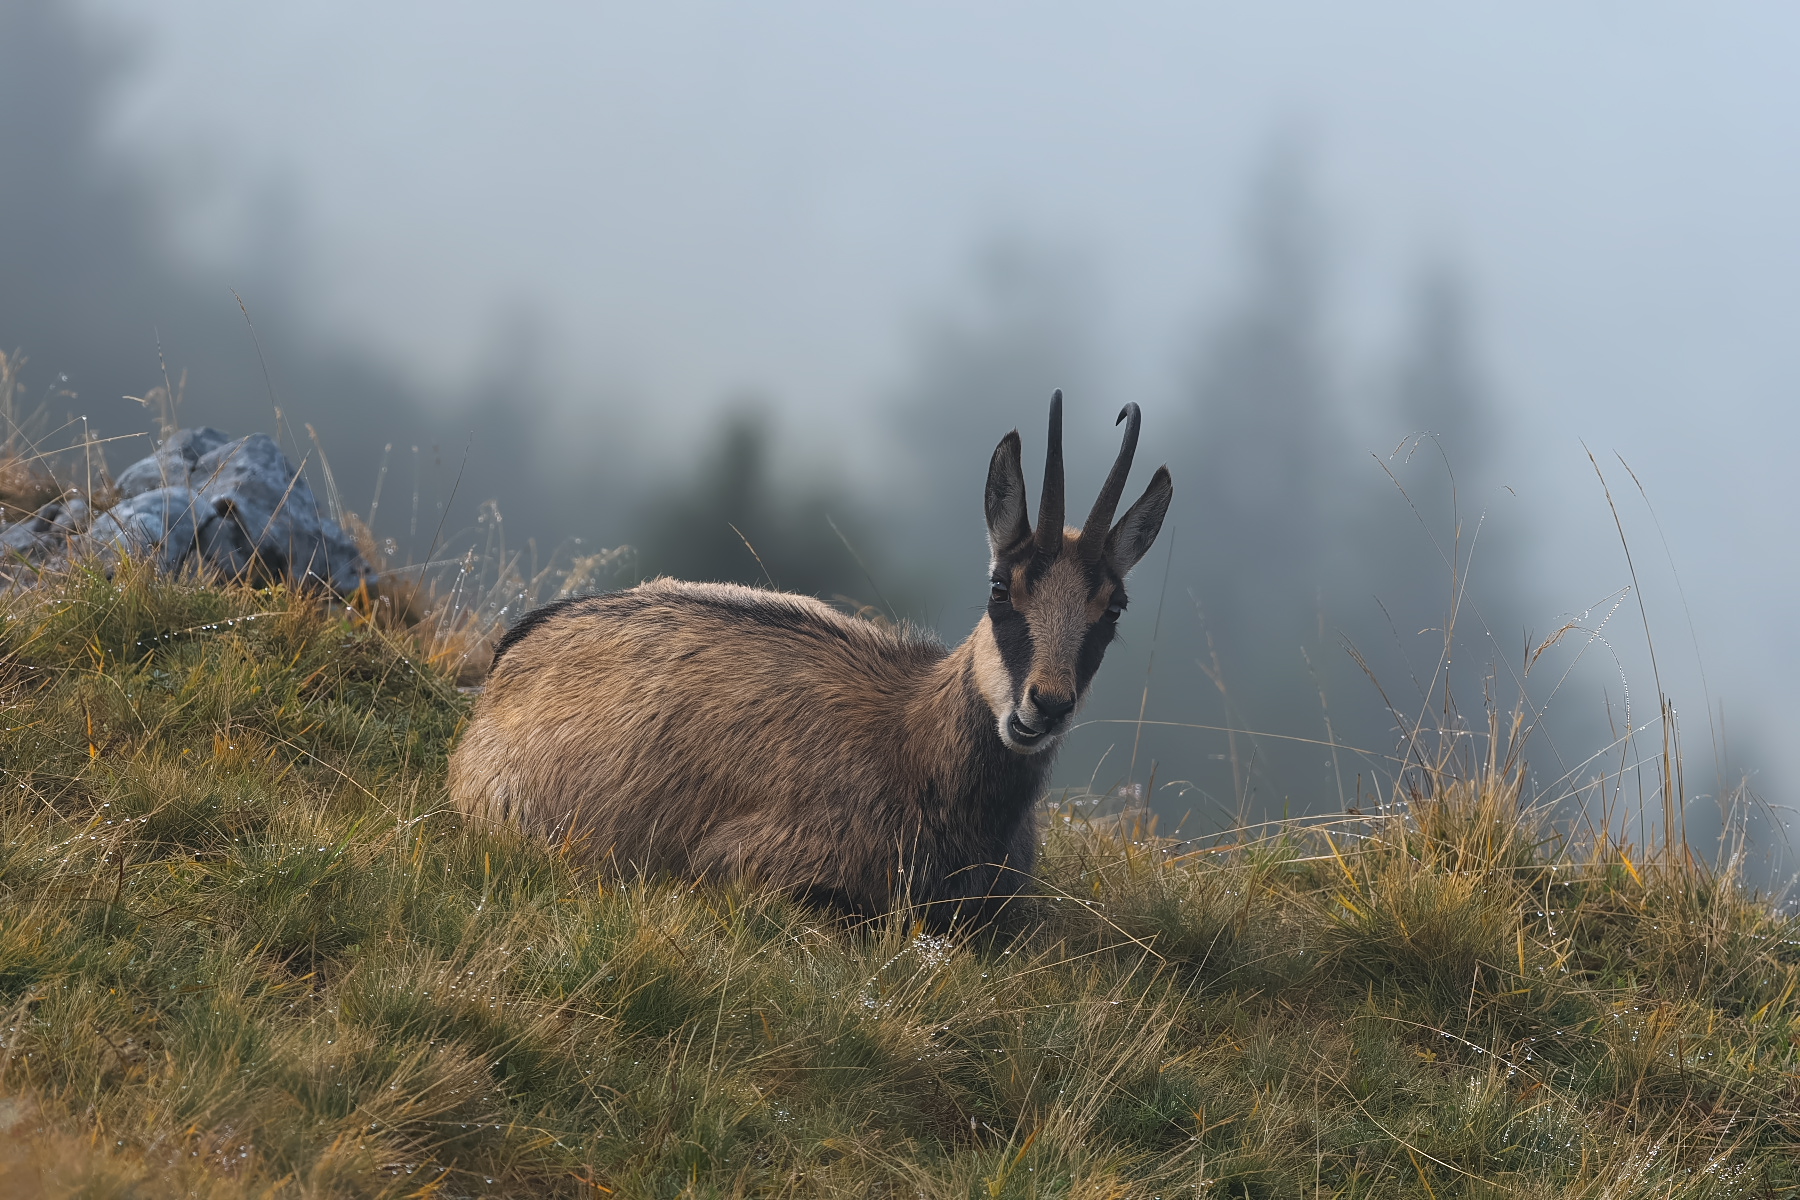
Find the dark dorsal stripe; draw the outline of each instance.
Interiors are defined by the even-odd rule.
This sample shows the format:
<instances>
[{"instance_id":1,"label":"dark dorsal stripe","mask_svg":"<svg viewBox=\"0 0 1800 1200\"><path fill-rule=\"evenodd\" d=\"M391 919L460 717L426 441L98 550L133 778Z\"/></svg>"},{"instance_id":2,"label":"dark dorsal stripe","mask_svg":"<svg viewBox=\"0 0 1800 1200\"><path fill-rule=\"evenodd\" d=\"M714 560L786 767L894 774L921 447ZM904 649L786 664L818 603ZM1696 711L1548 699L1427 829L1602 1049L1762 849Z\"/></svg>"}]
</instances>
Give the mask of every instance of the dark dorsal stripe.
<instances>
[{"instance_id":1,"label":"dark dorsal stripe","mask_svg":"<svg viewBox=\"0 0 1800 1200\"><path fill-rule=\"evenodd\" d=\"M750 598L718 596L701 596L673 591L643 591L632 589L561 599L528 611L503 637L495 650L494 665L516 644L576 606L588 602L595 614L625 617L660 608L719 616L751 627L848 644L854 642L850 631L834 621L824 620L777 593ZM907 626L896 631L904 644L943 651L935 636Z\"/></svg>"},{"instance_id":2,"label":"dark dorsal stripe","mask_svg":"<svg viewBox=\"0 0 1800 1200\"><path fill-rule=\"evenodd\" d=\"M496 647L492 664L496 666L506 652L545 623L583 601L592 600L594 596L576 596L555 601L530 610L509 628Z\"/></svg>"}]
</instances>

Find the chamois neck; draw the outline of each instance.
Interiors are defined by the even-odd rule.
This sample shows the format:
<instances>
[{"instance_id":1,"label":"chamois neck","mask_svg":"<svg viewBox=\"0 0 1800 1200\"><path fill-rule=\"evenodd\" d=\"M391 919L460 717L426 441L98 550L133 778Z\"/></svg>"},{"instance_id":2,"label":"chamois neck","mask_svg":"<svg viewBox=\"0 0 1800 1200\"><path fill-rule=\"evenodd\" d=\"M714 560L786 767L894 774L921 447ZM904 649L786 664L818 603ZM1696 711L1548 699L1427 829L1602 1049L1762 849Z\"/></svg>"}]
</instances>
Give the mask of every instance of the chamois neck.
<instances>
[{"instance_id":1,"label":"chamois neck","mask_svg":"<svg viewBox=\"0 0 1800 1200\"><path fill-rule=\"evenodd\" d=\"M983 626L931 668L909 705L906 720L909 764L927 783L921 801L944 812L1009 826L1017 821L1042 792L1055 752L1024 756L1009 749L999 737L996 715L982 691L984 637L987 651L993 649L984 618Z\"/></svg>"}]
</instances>

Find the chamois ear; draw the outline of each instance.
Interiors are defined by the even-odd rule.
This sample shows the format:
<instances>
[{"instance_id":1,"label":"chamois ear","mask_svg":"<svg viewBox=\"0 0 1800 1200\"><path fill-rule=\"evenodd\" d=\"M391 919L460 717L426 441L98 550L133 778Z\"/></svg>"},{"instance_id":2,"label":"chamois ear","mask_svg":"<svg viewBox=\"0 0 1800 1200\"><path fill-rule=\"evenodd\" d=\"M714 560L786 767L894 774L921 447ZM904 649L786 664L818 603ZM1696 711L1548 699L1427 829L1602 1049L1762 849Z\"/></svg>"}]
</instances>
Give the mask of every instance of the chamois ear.
<instances>
[{"instance_id":1,"label":"chamois ear","mask_svg":"<svg viewBox=\"0 0 1800 1200\"><path fill-rule=\"evenodd\" d=\"M1004 560L1017 554L1031 535L1027 515L1027 499L1021 461L1021 439L1015 429L1000 441L992 457L985 490L985 515L991 553L996 561Z\"/></svg>"},{"instance_id":2,"label":"chamois ear","mask_svg":"<svg viewBox=\"0 0 1800 1200\"><path fill-rule=\"evenodd\" d=\"M1105 553L1121 577L1129 573L1148 551L1159 533L1172 497L1172 480L1167 466L1157 468L1144 493L1111 530L1106 538Z\"/></svg>"}]
</instances>

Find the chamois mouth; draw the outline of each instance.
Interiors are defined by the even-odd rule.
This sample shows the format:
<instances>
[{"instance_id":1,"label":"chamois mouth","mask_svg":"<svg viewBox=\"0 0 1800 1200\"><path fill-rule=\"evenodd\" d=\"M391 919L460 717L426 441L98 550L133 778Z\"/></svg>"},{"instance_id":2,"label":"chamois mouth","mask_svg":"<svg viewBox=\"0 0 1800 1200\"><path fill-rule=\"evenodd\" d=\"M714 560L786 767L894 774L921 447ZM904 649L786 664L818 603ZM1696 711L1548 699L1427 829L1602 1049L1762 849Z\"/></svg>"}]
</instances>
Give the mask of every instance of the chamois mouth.
<instances>
[{"instance_id":1,"label":"chamois mouth","mask_svg":"<svg viewBox=\"0 0 1800 1200\"><path fill-rule=\"evenodd\" d=\"M1023 722L1016 712L1007 717L1007 738L1013 749L1028 753L1039 748L1051 735L1053 728L1035 729Z\"/></svg>"}]
</instances>

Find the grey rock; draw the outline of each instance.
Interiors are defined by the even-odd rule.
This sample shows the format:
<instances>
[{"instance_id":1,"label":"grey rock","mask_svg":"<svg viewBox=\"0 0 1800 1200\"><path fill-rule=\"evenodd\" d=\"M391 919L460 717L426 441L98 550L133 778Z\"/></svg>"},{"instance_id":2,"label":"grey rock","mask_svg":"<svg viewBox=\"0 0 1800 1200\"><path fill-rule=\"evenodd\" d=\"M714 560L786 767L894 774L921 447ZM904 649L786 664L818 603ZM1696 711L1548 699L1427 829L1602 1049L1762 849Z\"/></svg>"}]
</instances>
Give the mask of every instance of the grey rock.
<instances>
[{"instance_id":1,"label":"grey rock","mask_svg":"<svg viewBox=\"0 0 1800 1200\"><path fill-rule=\"evenodd\" d=\"M285 578L301 585L323 585L343 595L374 582L374 572L343 528L320 512L315 496L270 436L258 433L234 440L214 428L177 430L151 455L127 467L114 481L122 500L91 521L86 501L72 494L47 504L28 518L0 528L0 583L26 581L21 567L49 565L83 548L115 562L120 554L154 561L159 571L171 574L202 564L230 577L265 582Z\"/></svg>"},{"instance_id":2,"label":"grey rock","mask_svg":"<svg viewBox=\"0 0 1800 1200\"><path fill-rule=\"evenodd\" d=\"M150 491L171 486L190 487L193 470L203 456L232 440L227 433L208 427L177 430L157 448L156 452L126 468L114 481L121 498L131 499Z\"/></svg>"},{"instance_id":3,"label":"grey rock","mask_svg":"<svg viewBox=\"0 0 1800 1200\"><path fill-rule=\"evenodd\" d=\"M7 525L0 532L0 552L11 558L15 553L35 561L47 554L62 551L70 537L83 533L89 526L89 508L82 496L70 494L49 502L27 518Z\"/></svg>"},{"instance_id":4,"label":"grey rock","mask_svg":"<svg viewBox=\"0 0 1800 1200\"><path fill-rule=\"evenodd\" d=\"M321 561L331 588L343 596L365 585L372 595L377 587L376 574L351 537L339 524L328 517L321 517Z\"/></svg>"},{"instance_id":5,"label":"grey rock","mask_svg":"<svg viewBox=\"0 0 1800 1200\"><path fill-rule=\"evenodd\" d=\"M53 530L63 530L70 534L78 534L90 529L91 513L87 500L80 495L70 494L45 507L51 514L48 519Z\"/></svg>"},{"instance_id":6,"label":"grey rock","mask_svg":"<svg viewBox=\"0 0 1800 1200\"><path fill-rule=\"evenodd\" d=\"M49 552L50 546L43 529L35 516L6 526L0 532L0 558L14 564L21 560L36 561Z\"/></svg>"},{"instance_id":7,"label":"grey rock","mask_svg":"<svg viewBox=\"0 0 1800 1200\"><path fill-rule=\"evenodd\" d=\"M40 568L67 561L73 541L79 540L89 525L90 510L84 498L70 493L48 503L26 518L0 528L0 586L29 586Z\"/></svg>"},{"instance_id":8,"label":"grey rock","mask_svg":"<svg viewBox=\"0 0 1800 1200\"><path fill-rule=\"evenodd\" d=\"M198 547L201 522L196 494L187 486L171 486L144 492L119 503L95 519L88 533L89 544L102 555L123 553L139 558L154 558L160 572L173 575Z\"/></svg>"},{"instance_id":9,"label":"grey rock","mask_svg":"<svg viewBox=\"0 0 1800 1200\"><path fill-rule=\"evenodd\" d=\"M344 594L373 579L373 571L341 527L320 513L313 493L268 434L254 434L210 449L195 462L190 477L198 498L198 544L201 557L224 571L259 578L288 577L301 584L311 580Z\"/></svg>"}]
</instances>

